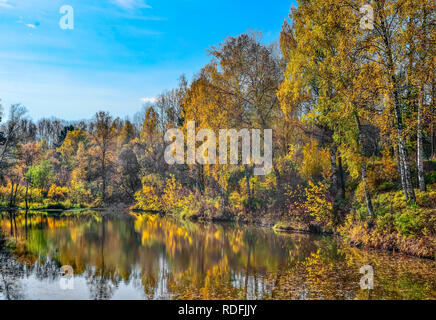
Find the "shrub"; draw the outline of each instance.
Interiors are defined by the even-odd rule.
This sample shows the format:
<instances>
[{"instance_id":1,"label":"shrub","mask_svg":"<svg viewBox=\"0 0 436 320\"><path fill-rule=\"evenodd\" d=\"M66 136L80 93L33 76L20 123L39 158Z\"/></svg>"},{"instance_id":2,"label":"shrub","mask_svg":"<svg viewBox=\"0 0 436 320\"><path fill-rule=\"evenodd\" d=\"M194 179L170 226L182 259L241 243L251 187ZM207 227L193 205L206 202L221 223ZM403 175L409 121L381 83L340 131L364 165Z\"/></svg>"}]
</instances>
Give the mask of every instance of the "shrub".
<instances>
[{"instance_id":1,"label":"shrub","mask_svg":"<svg viewBox=\"0 0 436 320\"><path fill-rule=\"evenodd\" d=\"M394 224L398 232L404 236L408 236L420 234L422 232L424 225L424 219L421 214L410 211L406 211L402 213L395 216Z\"/></svg>"},{"instance_id":2,"label":"shrub","mask_svg":"<svg viewBox=\"0 0 436 320\"><path fill-rule=\"evenodd\" d=\"M334 226L333 225L334 220L332 200L329 196L329 188L327 183L320 182L316 184L309 182L309 187L306 188L306 199L302 206L305 211L313 217L316 221L320 222L323 226L328 227Z\"/></svg>"},{"instance_id":3,"label":"shrub","mask_svg":"<svg viewBox=\"0 0 436 320\"><path fill-rule=\"evenodd\" d=\"M425 180L427 184L432 184L436 183L436 171L432 171L434 172L427 173L425 176Z\"/></svg>"},{"instance_id":4,"label":"shrub","mask_svg":"<svg viewBox=\"0 0 436 320\"><path fill-rule=\"evenodd\" d=\"M192 193L183 188L183 187L176 179L173 174L171 177L166 180L166 184L162 196L162 200L161 200L164 211L169 212L176 212L180 213L181 209L190 204L191 195Z\"/></svg>"},{"instance_id":5,"label":"shrub","mask_svg":"<svg viewBox=\"0 0 436 320\"><path fill-rule=\"evenodd\" d=\"M203 219L205 218L213 220L216 219L221 219L223 216L223 208L221 207L222 199L218 197L219 198L213 198L206 196L204 196L198 193L194 194L191 193L185 198L186 202L182 208L181 206L180 214L182 218L199 219Z\"/></svg>"},{"instance_id":6,"label":"shrub","mask_svg":"<svg viewBox=\"0 0 436 320\"><path fill-rule=\"evenodd\" d=\"M50 163L48 160L45 160L36 165L29 167L26 173L26 178L31 182L32 186L42 189L46 191L55 174L54 173Z\"/></svg>"},{"instance_id":7,"label":"shrub","mask_svg":"<svg viewBox=\"0 0 436 320\"><path fill-rule=\"evenodd\" d=\"M188 191L177 181L173 175L165 181L165 185L159 177L155 175L148 175L142 181L142 189L135 194L136 204L134 208L147 211L161 211L165 212L180 213L186 206L193 202L190 197L192 193Z\"/></svg>"},{"instance_id":8,"label":"shrub","mask_svg":"<svg viewBox=\"0 0 436 320\"><path fill-rule=\"evenodd\" d=\"M81 205L85 206L92 202L92 195L90 190L86 189L84 183L82 182L73 180L71 184L71 187L69 191L69 197L72 202L73 203L77 205Z\"/></svg>"},{"instance_id":9,"label":"shrub","mask_svg":"<svg viewBox=\"0 0 436 320\"><path fill-rule=\"evenodd\" d=\"M61 187L54 184L50 187L48 194L48 198L52 200L57 202L65 200L67 196L68 190L66 187Z\"/></svg>"},{"instance_id":10,"label":"shrub","mask_svg":"<svg viewBox=\"0 0 436 320\"><path fill-rule=\"evenodd\" d=\"M156 187L144 184L143 183L142 189L135 194L135 199L137 203L134 208L146 211L161 211L163 207L161 199Z\"/></svg>"}]
</instances>

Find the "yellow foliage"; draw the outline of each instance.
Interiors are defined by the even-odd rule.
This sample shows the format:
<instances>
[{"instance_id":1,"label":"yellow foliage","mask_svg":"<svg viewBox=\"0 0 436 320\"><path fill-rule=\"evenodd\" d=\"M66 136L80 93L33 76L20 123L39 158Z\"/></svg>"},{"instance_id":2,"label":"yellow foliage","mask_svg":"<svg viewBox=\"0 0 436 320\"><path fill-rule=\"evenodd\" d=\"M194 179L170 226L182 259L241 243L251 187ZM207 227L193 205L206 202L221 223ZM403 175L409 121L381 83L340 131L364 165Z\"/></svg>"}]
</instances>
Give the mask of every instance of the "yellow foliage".
<instances>
[{"instance_id":1,"label":"yellow foliage","mask_svg":"<svg viewBox=\"0 0 436 320\"><path fill-rule=\"evenodd\" d=\"M248 197L246 194L247 193L240 193L236 191L235 191L231 193L229 197L232 208L235 210L237 215L240 215L244 213L244 203L247 201Z\"/></svg>"},{"instance_id":2,"label":"yellow foliage","mask_svg":"<svg viewBox=\"0 0 436 320\"><path fill-rule=\"evenodd\" d=\"M182 185L177 181L174 175L171 175L171 177L167 179L165 188L162 196L162 200L165 211L177 211L182 209L191 203L192 205L192 193L188 192L184 190Z\"/></svg>"},{"instance_id":3,"label":"yellow foliage","mask_svg":"<svg viewBox=\"0 0 436 320\"><path fill-rule=\"evenodd\" d=\"M308 144L304 145L303 150L303 160L300 171L302 177L308 180L314 181L318 180L322 177L328 177L331 168L329 151L325 147L324 149L320 149L317 141L312 139Z\"/></svg>"},{"instance_id":4,"label":"yellow foliage","mask_svg":"<svg viewBox=\"0 0 436 320\"><path fill-rule=\"evenodd\" d=\"M162 187L159 181L153 181L153 177L147 176L142 183L142 189L134 195L137 202L136 208L147 211L159 211L170 212L179 211L188 205L193 203L193 197L192 193L185 191L182 185L177 181L172 174L171 177L166 180L165 187L161 190Z\"/></svg>"},{"instance_id":5,"label":"yellow foliage","mask_svg":"<svg viewBox=\"0 0 436 320\"><path fill-rule=\"evenodd\" d=\"M77 204L86 205L92 202L92 196L91 191L85 188L85 185L82 181L78 180L73 180L71 183L71 187L69 193L69 197L73 203Z\"/></svg>"},{"instance_id":6,"label":"yellow foliage","mask_svg":"<svg viewBox=\"0 0 436 320\"><path fill-rule=\"evenodd\" d=\"M162 202L158 193L156 189L156 187L148 185L143 184L142 189L142 190L137 192L135 195L135 199L137 202L136 208L147 211L161 211L163 207Z\"/></svg>"},{"instance_id":7,"label":"yellow foliage","mask_svg":"<svg viewBox=\"0 0 436 320\"><path fill-rule=\"evenodd\" d=\"M329 198L328 184L324 182L320 182L316 184L309 182L309 186L305 190L306 195L306 199L302 206L305 211L313 217L317 221L328 227L332 227L333 217L333 207L332 202Z\"/></svg>"},{"instance_id":8,"label":"yellow foliage","mask_svg":"<svg viewBox=\"0 0 436 320\"><path fill-rule=\"evenodd\" d=\"M64 201L66 198L68 193L68 189L65 187L61 187L54 184L50 187L48 194L48 198L54 201Z\"/></svg>"}]
</instances>

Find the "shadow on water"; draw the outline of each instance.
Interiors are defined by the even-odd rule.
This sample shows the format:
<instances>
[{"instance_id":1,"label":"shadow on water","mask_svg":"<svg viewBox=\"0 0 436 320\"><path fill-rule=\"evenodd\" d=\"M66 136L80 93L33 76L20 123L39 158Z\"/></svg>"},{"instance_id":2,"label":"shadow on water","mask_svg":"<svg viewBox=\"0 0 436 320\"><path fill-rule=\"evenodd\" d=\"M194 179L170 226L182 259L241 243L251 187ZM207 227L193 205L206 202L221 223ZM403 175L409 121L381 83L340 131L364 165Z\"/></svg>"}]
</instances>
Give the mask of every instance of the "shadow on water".
<instances>
[{"instance_id":1,"label":"shadow on water","mask_svg":"<svg viewBox=\"0 0 436 320\"><path fill-rule=\"evenodd\" d=\"M435 262L400 255L352 248L344 245L331 237L298 234L290 235L277 234L269 229L231 224L194 223L170 217L161 217L154 215L127 215L119 217L112 217L90 211L86 212L67 212L55 215L44 213L0 213L0 231L6 239L0 250L0 298L5 299L253 299L436 299ZM374 290L369 292L360 288L359 283L361 276L359 270L362 265L372 265L375 271ZM70 265L74 271L74 290L61 290L60 266Z\"/></svg>"}]
</instances>

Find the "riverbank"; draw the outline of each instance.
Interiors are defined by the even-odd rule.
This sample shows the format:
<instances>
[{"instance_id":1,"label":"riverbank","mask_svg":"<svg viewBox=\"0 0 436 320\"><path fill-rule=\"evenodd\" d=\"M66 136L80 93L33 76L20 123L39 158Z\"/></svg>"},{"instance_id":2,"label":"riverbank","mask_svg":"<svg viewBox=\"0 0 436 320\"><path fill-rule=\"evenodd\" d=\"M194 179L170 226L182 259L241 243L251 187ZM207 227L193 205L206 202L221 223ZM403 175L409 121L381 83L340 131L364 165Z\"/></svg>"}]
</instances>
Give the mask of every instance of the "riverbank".
<instances>
[{"instance_id":1,"label":"riverbank","mask_svg":"<svg viewBox=\"0 0 436 320\"><path fill-rule=\"evenodd\" d=\"M276 232L327 234L339 235L346 243L353 246L379 249L394 252L399 252L418 257L436 260L436 185L429 185L426 192L416 191L416 203L409 203L404 200L402 191L385 192L374 195L373 200L375 216L369 216L365 207L357 202L338 218L336 224L331 223L331 217L326 224L317 213L313 214L302 211L292 211L287 214L251 212L247 210L241 213L241 208L237 206L231 206L222 211L222 202L217 199L206 198L196 195L185 196L181 191L169 193L174 201L160 201L156 195L143 202L138 202L132 209L142 212L141 208L155 208L154 212L165 212L185 219L197 221L201 220L214 222L225 221L232 221L274 228Z\"/></svg>"},{"instance_id":2,"label":"riverbank","mask_svg":"<svg viewBox=\"0 0 436 320\"><path fill-rule=\"evenodd\" d=\"M53 205L47 206L37 206L35 205L27 209L23 206L13 207L0 207L0 211L11 212L23 211L34 212L55 212L78 211L85 211L87 210L105 212L110 212L125 211L130 209L130 206L125 204L119 203L121 204L113 204L109 206L105 207L81 206L69 206L59 205L51 206Z\"/></svg>"},{"instance_id":3,"label":"riverbank","mask_svg":"<svg viewBox=\"0 0 436 320\"><path fill-rule=\"evenodd\" d=\"M404 236L396 232L388 232L374 228L367 223L349 223L333 232L324 230L319 224L314 223L306 224L288 219L284 220L274 215L269 215L265 217L253 217L250 219L242 219L220 218L208 219L204 217L192 217L183 220L189 220L195 222L210 222L214 223L233 222L240 224L251 225L273 229L276 233L291 234L306 234L335 235L345 243L351 246L362 248L369 248L393 252L398 252L421 258L436 260L435 241L435 236ZM100 215L112 217L128 214L133 212L137 215L145 214L164 215L169 215L181 218L176 214L138 210L129 210L124 206L120 211L120 207L110 207L108 208L78 209L70 210L29 210L29 213L45 212L50 215L58 215L60 214L68 216L75 215L81 215L91 212L96 212ZM23 210L15 209L14 211L18 212ZM10 211L12 210L2 210L0 207L0 211Z\"/></svg>"},{"instance_id":4,"label":"riverbank","mask_svg":"<svg viewBox=\"0 0 436 320\"><path fill-rule=\"evenodd\" d=\"M263 217L253 217L241 219L233 218L219 218L195 217L191 216L186 220L197 221L222 222L233 222L270 228L279 233L286 233L290 234L299 233L306 234L335 235L345 243L354 247L374 249L393 252L399 252L408 255L427 259L436 260L436 241L434 234L426 235L421 234L417 235L412 234L404 235L395 231L388 231L380 227L381 225L381 219L377 219L371 223L349 219L345 224L334 229L323 229L321 225L315 222L305 223L300 222L288 218L284 219L276 215L271 214ZM146 213L151 213L139 210L135 210L137 214ZM168 215L179 216L173 213Z\"/></svg>"},{"instance_id":5,"label":"riverbank","mask_svg":"<svg viewBox=\"0 0 436 320\"><path fill-rule=\"evenodd\" d=\"M132 207L125 204L117 204L106 207L74 208L69 210L38 207L30 209L29 212L46 212L54 214L65 213L72 215L90 211L102 213L108 216L115 216L133 211L137 214L157 214L161 215L170 214L185 220L219 222L232 222L255 225L270 228L279 233L336 234L346 243L352 246L378 249L393 252L401 252L413 256L435 260L436 254L436 239L435 235L436 215L436 192L433 185L426 193L417 192L417 204L410 204L405 202L400 191L387 192L374 197L374 204L376 216L370 217L360 208L351 211L344 215L343 221L337 225L327 227L309 216L295 213L284 214L275 212L265 213L252 213L236 214L227 210L221 210L219 202L202 199L195 201L176 201L157 210L142 210L136 205ZM0 208L0 211L25 211L21 208Z\"/></svg>"}]
</instances>

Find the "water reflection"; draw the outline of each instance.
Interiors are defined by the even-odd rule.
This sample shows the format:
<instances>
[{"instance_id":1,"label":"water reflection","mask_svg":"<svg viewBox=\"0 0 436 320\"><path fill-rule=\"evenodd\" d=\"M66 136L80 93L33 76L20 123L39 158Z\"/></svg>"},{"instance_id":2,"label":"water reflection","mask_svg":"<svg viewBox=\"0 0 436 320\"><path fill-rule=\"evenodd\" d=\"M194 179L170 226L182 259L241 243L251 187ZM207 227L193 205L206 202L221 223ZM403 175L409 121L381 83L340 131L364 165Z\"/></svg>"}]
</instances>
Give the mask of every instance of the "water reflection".
<instances>
[{"instance_id":1,"label":"water reflection","mask_svg":"<svg viewBox=\"0 0 436 320\"><path fill-rule=\"evenodd\" d=\"M307 235L278 235L268 229L228 224L195 223L183 221L170 217L162 217L151 215L127 215L115 218L100 215L94 212L66 213L61 216L50 216L46 214L24 214L4 213L0 215L1 232L6 236L8 245L0 251L0 298L9 299L239 299L436 299L435 262L385 253L357 249L344 246L330 237L319 237ZM359 288L359 267L365 264L373 265L375 270L375 290L369 294ZM71 265L74 270L75 290L63 291L59 285L59 268L63 265Z\"/></svg>"},{"instance_id":2,"label":"water reflection","mask_svg":"<svg viewBox=\"0 0 436 320\"><path fill-rule=\"evenodd\" d=\"M15 259L12 254L6 251L0 251L0 293L3 295L4 299L11 300L23 299L24 297L23 289L19 280L21 278L24 276L25 270L24 266Z\"/></svg>"}]
</instances>

